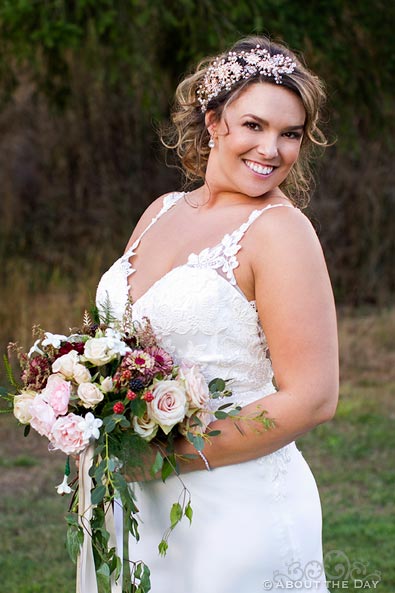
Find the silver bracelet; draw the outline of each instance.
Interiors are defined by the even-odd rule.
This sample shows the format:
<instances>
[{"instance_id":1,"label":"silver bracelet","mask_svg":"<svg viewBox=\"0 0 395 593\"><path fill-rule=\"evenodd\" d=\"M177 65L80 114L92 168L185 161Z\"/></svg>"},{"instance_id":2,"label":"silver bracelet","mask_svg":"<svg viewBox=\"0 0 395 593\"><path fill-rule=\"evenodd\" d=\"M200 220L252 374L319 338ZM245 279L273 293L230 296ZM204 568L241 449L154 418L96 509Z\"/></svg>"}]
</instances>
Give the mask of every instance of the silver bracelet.
<instances>
[{"instance_id":1,"label":"silver bracelet","mask_svg":"<svg viewBox=\"0 0 395 593\"><path fill-rule=\"evenodd\" d=\"M204 463L207 471L211 471L211 469L207 459L203 453L201 451L197 450L198 455L200 456Z\"/></svg>"}]
</instances>

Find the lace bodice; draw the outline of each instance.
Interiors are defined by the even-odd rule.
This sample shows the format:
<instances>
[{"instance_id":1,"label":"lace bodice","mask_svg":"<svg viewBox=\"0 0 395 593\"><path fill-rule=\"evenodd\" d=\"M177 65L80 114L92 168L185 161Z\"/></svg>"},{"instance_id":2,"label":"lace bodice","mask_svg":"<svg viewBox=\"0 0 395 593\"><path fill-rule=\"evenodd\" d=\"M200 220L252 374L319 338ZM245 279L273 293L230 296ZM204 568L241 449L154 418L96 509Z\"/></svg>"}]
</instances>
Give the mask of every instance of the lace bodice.
<instances>
[{"instance_id":1,"label":"lace bodice","mask_svg":"<svg viewBox=\"0 0 395 593\"><path fill-rule=\"evenodd\" d=\"M132 306L133 319L138 320L147 315L151 322L161 345L174 356L176 360L186 359L199 365L207 380L217 377L232 380L230 384L235 402L244 405L262 396L273 392L272 369L265 336L262 330L254 301L249 301L237 285L233 270L239 265L237 254L242 247L241 240L252 223L266 210L287 205L279 204L269 204L265 208L254 210L244 224L224 237L216 246L203 249L199 254L191 253L185 264L177 266L154 283ZM118 319L122 319L128 299L128 277L135 272L131 262L141 240L155 222L169 210L185 194L173 193L165 197L160 211L152 220L142 234L102 277L98 286L96 299L99 310L110 304L112 312Z\"/></svg>"}]
</instances>

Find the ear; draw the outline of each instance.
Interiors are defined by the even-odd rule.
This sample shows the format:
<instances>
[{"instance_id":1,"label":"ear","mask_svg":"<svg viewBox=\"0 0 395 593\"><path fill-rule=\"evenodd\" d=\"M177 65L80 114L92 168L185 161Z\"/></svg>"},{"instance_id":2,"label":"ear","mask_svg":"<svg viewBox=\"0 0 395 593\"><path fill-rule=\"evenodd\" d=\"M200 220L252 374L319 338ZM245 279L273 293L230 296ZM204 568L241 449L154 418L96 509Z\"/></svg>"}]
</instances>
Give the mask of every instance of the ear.
<instances>
[{"instance_id":1,"label":"ear","mask_svg":"<svg viewBox=\"0 0 395 593\"><path fill-rule=\"evenodd\" d=\"M205 124L208 131L211 136L215 135L215 130L218 122L217 121L215 112L212 110L206 112L205 117Z\"/></svg>"}]
</instances>

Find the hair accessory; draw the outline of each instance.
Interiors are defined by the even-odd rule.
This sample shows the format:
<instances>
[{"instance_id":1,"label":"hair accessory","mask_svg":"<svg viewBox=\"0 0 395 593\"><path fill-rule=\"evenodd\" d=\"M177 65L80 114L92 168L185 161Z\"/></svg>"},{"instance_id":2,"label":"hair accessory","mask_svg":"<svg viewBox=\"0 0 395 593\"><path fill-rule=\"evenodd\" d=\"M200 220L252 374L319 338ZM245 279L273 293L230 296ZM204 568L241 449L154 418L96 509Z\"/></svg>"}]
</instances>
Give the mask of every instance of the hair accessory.
<instances>
[{"instance_id":1,"label":"hair accessory","mask_svg":"<svg viewBox=\"0 0 395 593\"><path fill-rule=\"evenodd\" d=\"M208 143L208 147L211 149L215 147L215 141L213 137L211 136L209 141Z\"/></svg>"},{"instance_id":2,"label":"hair accessory","mask_svg":"<svg viewBox=\"0 0 395 593\"><path fill-rule=\"evenodd\" d=\"M219 95L222 90L230 90L235 83L242 79L248 79L254 76L261 75L273 77L276 84L282 84L282 74L290 74L296 69L296 64L290 57L279 54L271 55L268 50L257 45L249 51L233 52L229 52L225 58L217 58L208 69L202 83L197 90L197 97L203 113L207 110L207 106L210 100Z\"/></svg>"}]
</instances>

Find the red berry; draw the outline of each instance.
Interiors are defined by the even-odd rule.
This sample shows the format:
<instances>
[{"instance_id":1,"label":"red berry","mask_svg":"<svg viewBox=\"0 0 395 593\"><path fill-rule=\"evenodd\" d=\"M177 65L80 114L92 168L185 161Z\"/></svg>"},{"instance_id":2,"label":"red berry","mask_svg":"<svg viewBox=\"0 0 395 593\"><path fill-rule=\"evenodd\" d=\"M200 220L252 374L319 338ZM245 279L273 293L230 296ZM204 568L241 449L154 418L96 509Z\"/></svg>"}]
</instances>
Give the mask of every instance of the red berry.
<instances>
[{"instance_id":1,"label":"red berry","mask_svg":"<svg viewBox=\"0 0 395 593\"><path fill-rule=\"evenodd\" d=\"M113 409L114 413L118 414L122 414L124 412L125 408L124 404L121 402L116 402L113 407Z\"/></svg>"},{"instance_id":2,"label":"red berry","mask_svg":"<svg viewBox=\"0 0 395 593\"><path fill-rule=\"evenodd\" d=\"M143 398L146 402L150 402L154 400L154 395L150 392L146 392Z\"/></svg>"},{"instance_id":3,"label":"red berry","mask_svg":"<svg viewBox=\"0 0 395 593\"><path fill-rule=\"evenodd\" d=\"M137 398L137 394L134 391L130 390L129 390L126 395L127 399L131 401L136 399Z\"/></svg>"}]
</instances>

